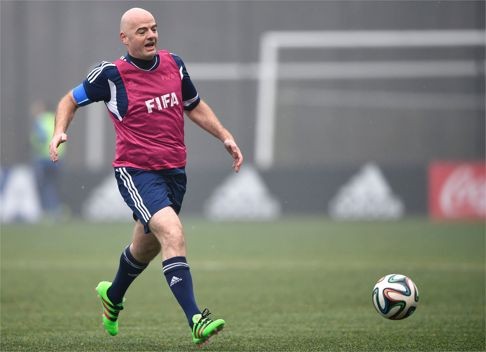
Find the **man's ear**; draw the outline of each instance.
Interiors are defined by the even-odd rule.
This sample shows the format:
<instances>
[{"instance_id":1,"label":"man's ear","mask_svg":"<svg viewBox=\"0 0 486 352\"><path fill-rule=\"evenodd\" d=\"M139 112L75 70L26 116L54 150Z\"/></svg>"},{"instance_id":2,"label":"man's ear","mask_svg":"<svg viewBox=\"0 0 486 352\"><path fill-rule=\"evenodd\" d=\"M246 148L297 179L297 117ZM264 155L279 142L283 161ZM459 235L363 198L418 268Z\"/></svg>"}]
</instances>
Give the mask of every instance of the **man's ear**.
<instances>
[{"instance_id":1,"label":"man's ear","mask_svg":"<svg viewBox=\"0 0 486 352\"><path fill-rule=\"evenodd\" d=\"M122 43L126 45L128 44L128 39L125 33L124 32L120 32L120 38Z\"/></svg>"}]
</instances>

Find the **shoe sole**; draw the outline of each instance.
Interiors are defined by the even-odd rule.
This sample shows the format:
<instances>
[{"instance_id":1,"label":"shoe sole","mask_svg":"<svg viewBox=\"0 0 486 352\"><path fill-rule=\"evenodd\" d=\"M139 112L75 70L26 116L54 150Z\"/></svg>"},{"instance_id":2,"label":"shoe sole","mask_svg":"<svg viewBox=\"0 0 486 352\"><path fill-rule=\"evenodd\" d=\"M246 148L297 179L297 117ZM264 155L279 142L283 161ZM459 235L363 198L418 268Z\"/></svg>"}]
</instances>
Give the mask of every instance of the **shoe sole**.
<instances>
[{"instance_id":1,"label":"shoe sole","mask_svg":"<svg viewBox=\"0 0 486 352\"><path fill-rule=\"evenodd\" d=\"M209 344L209 340L214 336L219 334L224 328L224 324L213 331L205 340L201 342L196 344L197 347L201 348Z\"/></svg>"}]
</instances>

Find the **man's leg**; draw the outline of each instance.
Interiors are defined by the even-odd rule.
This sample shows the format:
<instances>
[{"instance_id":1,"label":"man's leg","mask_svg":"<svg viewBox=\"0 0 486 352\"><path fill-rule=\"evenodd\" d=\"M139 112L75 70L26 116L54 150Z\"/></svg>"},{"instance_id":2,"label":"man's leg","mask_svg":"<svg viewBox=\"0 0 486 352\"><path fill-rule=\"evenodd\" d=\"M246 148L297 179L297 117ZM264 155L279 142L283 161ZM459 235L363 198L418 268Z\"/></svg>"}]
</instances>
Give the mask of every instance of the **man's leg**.
<instances>
[{"instance_id":1,"label":"man's leg","mask_svg":"<svg viewBox=\"0 0 486 352\"><path fill-rule=\"evenodd\" d=\"M149 225L151 230L161 243L162 249L163 271L170 288L184 311L190 325L193 315L200 313L200 311L196 304L193 291L192 278L186 258L186 249L182 226L179 217L171 207L165 207L157 212L150 220Z\"/></svg>"},{"instance_id":2,"label":"man's leg","mask_svg":"<svg viewBox=\"0 0 486 352\"><path fill-rule=\"evenodd\" d=\"M206 308L202 314L197 305L194 296L192 279L189 266L186 259L186 248L184 235L182 225L178 216L174 210L170 207L165 207L154 214L149 223L150 229L160 242L162 247L163 271L169 286L174 295L185 314L189 324L193 332L193 341L198 344L205 342L208 338L222 329L224 325L224 320L220 319L214 321L208 318L209 312Z\"/></svg>"},{"instance_id":3,"label":"man's leg","mask_svg":"<svg viewBox=\"0 0 486 352\"><path fill-rule=\"evenodd\" d=\"M160 245L156 237L150 233L145 234L143 226L138 220L134 227L132 239L132 243L124 249L120 257L119 268L111 286L107 293L108 296L114 304L122 303L125 294L129 286L136 278L148 265L153 258L155 258L160 251Z\"/></svg>"},{"instance_id":4,"label":"man's leg","mask_svg":"<svg viewBox=\"0 0 486 352\"><path fill-rule=\"evenodd\" d=\"M103 305L103 324L107 332L111 335L116 335L118 332L118 317L119 311L123 309L123 298L129 286L142 271L147 267L149 262L160 252L160 245L156 237L149 233L145 235L143 226L138 220L134 228L132 242L129 246L127 246L120 256L119 267L113 282L103 281L99 283L96 289L99 295Z\"/></svg>"}]
</instances>

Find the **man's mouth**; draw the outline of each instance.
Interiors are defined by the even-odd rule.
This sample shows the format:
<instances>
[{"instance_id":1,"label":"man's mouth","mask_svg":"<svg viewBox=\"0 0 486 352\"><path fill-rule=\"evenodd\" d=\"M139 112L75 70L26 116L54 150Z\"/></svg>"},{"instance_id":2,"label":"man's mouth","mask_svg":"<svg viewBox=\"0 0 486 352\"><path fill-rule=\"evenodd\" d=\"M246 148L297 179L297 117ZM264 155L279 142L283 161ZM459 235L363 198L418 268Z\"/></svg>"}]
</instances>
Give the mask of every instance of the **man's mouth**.
<instances>
[{"instance_id":1,"label":"man's mouth","mask_svg":"<svg viewBox=\"0 0 486 352\"><path fill-rule=\"evenodd\" d=\"M146 44L145 43L145 47L149 49L154 48L155 46L155 42L151 42Z\"/></svg>"}]
</instances>

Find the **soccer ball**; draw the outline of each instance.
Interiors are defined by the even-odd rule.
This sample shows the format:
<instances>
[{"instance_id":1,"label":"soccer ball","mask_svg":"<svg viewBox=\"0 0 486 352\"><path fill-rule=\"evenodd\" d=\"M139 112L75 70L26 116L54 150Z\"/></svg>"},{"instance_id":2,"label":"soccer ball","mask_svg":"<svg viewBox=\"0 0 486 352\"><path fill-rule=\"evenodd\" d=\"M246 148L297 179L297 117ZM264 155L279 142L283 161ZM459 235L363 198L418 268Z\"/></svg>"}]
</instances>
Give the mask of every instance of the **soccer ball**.
<instances>
[{"instance_id":1,"label":"soccer ball","mask_svg":"<svg viewBox=\"0 0 486 352\"><path fill-rule=\"evenodd\" d=\"M372 291L372 299L374 306L380 315L388 319L395 320L400 320L408 317L414 312L417 306L419 298L419 294L416 286L410 278L404 275L398 274L389 274L378 280Z\"/></svg>"}]
</instances>

